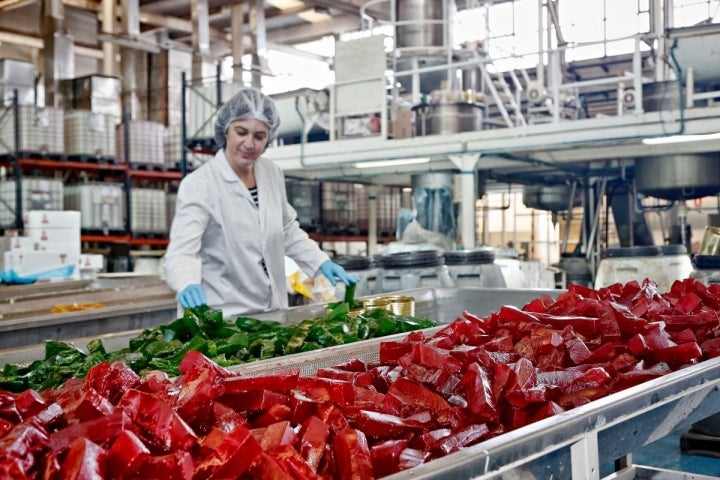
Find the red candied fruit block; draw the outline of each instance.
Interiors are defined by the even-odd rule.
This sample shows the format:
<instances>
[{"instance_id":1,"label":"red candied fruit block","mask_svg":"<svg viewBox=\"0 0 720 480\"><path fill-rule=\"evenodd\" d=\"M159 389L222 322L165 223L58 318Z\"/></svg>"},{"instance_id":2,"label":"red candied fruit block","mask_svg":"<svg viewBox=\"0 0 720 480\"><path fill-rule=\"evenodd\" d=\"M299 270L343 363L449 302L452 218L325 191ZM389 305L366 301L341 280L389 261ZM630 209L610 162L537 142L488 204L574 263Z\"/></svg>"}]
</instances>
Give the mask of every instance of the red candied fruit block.
<instances>
[{"instance_id":1,"label":"red candied fruit block","mask_svg":"<svg viewBox=\"0 0 720 480\"><path fill-rule=\"evenodd\" d=\"M93 480L105 478L105 466L107 453L103 448L84 438L77 438L71 445L61 467L62 478L82 480Z\"/></svg>"},{"instance_id":2,"label":"red candied fruit block","mask_svg":"<svg viewBox=\"0 0 720 480\"><path fill-rule=\"evenodd\" d=\"M335 434L333 441L333 448L335 456L339 460L337 465L339 478L361 480L374 478L370 453L366 438L362 431L349 428Z\"/></svg>"},{"instance_id":3,"label":"red candied fruit block","mask_svg":"<svg viewBox=\"0 0 720 480\"><path fill-rule=\"evenodd\" d=\"M150 451L134 433L130 430L123 430L117 437L108 451L106 461L106 475L109 480L119 480L134 474L149 455Z\"/></svg>"}]
</instances>

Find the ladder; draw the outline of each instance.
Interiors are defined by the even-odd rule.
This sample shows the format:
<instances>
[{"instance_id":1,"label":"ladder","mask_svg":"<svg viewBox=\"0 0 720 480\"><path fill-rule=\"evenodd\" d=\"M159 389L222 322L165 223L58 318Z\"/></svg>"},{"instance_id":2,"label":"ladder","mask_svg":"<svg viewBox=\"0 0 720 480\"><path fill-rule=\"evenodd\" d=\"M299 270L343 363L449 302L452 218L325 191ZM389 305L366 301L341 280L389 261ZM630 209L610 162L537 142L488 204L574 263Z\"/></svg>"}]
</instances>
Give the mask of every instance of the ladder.
<instances>
[{"instance_id":1,"label":"ladder","mask_svg":"<svg viewBox=\"0 0 720 480\"><path fill-rule=\"evenodd\" d=\"M522 126L528 125L520 108L522 89L522 85L515 71L511 70L509 73L512 83L512 88L507 82L503 73L499 72L490 58L488 56L479 66L483 80L497 107L507 127Z\"/></svg>"}]
</instances>

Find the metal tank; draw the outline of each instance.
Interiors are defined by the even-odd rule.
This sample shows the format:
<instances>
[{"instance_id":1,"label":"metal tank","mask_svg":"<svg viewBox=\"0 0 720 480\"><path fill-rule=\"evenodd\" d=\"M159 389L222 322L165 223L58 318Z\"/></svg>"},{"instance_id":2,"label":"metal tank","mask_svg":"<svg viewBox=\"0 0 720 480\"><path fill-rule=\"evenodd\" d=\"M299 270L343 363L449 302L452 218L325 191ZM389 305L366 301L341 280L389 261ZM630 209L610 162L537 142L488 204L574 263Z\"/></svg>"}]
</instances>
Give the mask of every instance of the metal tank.
<instances>
[{"instance_id":1,"label":"metal tank","mask_svg":"<svg viewBox=\"0 0 720 480\"><path fill-rule=\"evenodd\" d=\"M454 1L450 0L397 0L395 4L395 15L397 20L396 31L396 44L397 48L445 47L445 19L454 5Z\"/></svg>"},{"instance_id":2,"label":"metal tank","mask_svg":"<svg viewBox=\"0 0 720 480\"><path fill-rule=\"evenodd\" d=\"M523 204L528 208L540 210L545 210L553 212L568 210L569 207L576 207L581 205L581 199L579 190L577 188L571 205L570 198L572 194L572 187L567 185L549 185L545 186L531 185L524 186L523 191Z\"/></svg>"},{"instance_id":3,"label":"metal tank","mask_svg":"<svg viewBox=\"0 0 720 480\"><path fill-rule=\"evenodd\" d=\"M635 159L635 182L637 191L646 195L669 200L692 199L713 195L720 192L720 169L718 163L720 156L716 154L686 154L682 155L673 155L646 157Z\"/></svg>"},{"instance_id":4,"label":"metal tank","mask_svg":"<svg viewBox=\"0 0 720 480\"><path fill-rule=\"evenodd\" d=\"M474 103L449 102L447 103L442 103L423 105L414 108L416 114L415 131L416 136L432 135L439 134L449 134L470 131L477 131L483 129L483 105Z\"/></svg>"},{"instance_id":5,"label":"metal tank","mask_svg":"<svg viewBox=\"0 0 720 480\"><path fill-rule=\"evenodd\" d=\"M413 91L413 75L401 73L422 68L437 67L447 64L448 52L451 48L452 43L449 38L449 27L452 15L455 9L454 0L396 0L395 5L395 29L396 49L399 54L396 60L396 70L398 74L398 81L405 90ZM447 68L434 71L421 73L416 76L421 94L429 94L432 90L443 88L443 82L449 78Z\"/></svg>"}]
</instances>

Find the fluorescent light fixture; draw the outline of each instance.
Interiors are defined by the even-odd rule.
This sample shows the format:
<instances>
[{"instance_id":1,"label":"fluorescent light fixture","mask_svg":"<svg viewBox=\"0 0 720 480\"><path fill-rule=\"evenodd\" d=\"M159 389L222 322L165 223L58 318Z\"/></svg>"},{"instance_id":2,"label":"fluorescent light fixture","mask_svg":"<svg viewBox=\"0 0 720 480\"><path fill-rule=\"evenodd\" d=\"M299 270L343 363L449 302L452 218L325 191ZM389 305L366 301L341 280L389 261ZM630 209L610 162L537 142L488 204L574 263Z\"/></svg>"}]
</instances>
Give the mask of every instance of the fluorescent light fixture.
<instances>
[{"instance_id":1,"label":"fluorescent light fixture","mask_svg":"<svg viewBox=\"0 0 720 480\"><path fill-rule=\"evenodd\" d=\"M713 134L695 135L677 135L653 138L646 138L642 140L642 143L648 145L653 145L677 143L681 143L712 140L720 140L720 133L711 133Z\"/></svg>"},{"instance_id":2,"label":"fluorescent light fixture","mask_svg":"<svg viewBox=\"0 0 720 480\"><path fill-rule=\"evenodd\" d=\"M370 168L393 167L397 166L419 164L426 163L430 163L430 157L421 157L417 158L405 158L390 160L373 161L367 162L355 163L354 166L361 169L366 168Z\"/></svg>"}]
</instances>

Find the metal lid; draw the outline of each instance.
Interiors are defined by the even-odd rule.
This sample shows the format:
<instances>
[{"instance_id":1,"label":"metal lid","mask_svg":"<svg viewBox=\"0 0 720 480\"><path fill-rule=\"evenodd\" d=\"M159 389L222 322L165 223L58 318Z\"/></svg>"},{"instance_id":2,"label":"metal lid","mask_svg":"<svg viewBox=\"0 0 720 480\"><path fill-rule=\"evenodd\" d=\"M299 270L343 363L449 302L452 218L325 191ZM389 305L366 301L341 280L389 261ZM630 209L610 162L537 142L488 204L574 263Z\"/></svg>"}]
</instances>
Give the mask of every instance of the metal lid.
<instances>
[{"instance_id":1,"label":"metal lid","mask_svg":"<svg viewBox=\"0 0 720 480\"><path fill-rule=\"evenodd\" d=\"M353 271L362 270L370 268L373 262L371 257L347 255L334 258L333 257L333 261L348 271Z\"/></svg>"},{"instance_id":2,"label":"metal lid","mask_svg":"<svg viewBox=\"0 0 720 480\"><path fill-rule=\"evenodd\" d=\"M445 264L448 265L473 265L494 263L495 257L495 251L490 248L481 248L483 249L472 250L450 251L444 252Z\"/></svg>"},{"instance_id":3,"label":"metal lid","mask_svg":"<svg viewBox=\"0 0 720 480\"><path fill-rule=\"evenodd\" d=\"M687 254L687 249L685 245L679 244L672 244L670 245L664 245L660 247L663 255L680 255Z\"/></svg>"},{"instance_id":4,"label":"metal lid","mask_svg":"<svg viewBox=\"0 0 720 480\"><path fill-rule=\"evenodd\" d=\"M700 269L720 269L720 255L695 255L692 260L695 268Z\"/></svg>"},{"instance_id":5,"label":"metal lid","mask_svg":"<svg viewBox=\"0 0 720 480\"><path fill-rule=\"evenodd\" d=\"M606 258L635 257L653 257L662 255L661 247L657 246L633 246L631 247L616 247L608 248L603 251L603 257Z\"/></svg>"},{"instance_id":6,"label":"metal lid","mask_svg":"<svg viewBox=\"0 0 720 480\"><path fill-rule=\"evenodd\" d=\"M513 248L509 247L494 247L493 249L495 252L496 258L502 258L519 259L519 252Z\"/></svg>"},{"instance_id":7,"label":"metal lid","mask_svg":"<svg viewBox=\"0 0 720 480\"><path fill-rule=\"evenodd\" d=\"M426 267L443 265L445 260L443 252L432 250L424 251L402 252L378 256L376 259L381 267L386 269L391 268Z\"/></svg>"}]
</instances>

